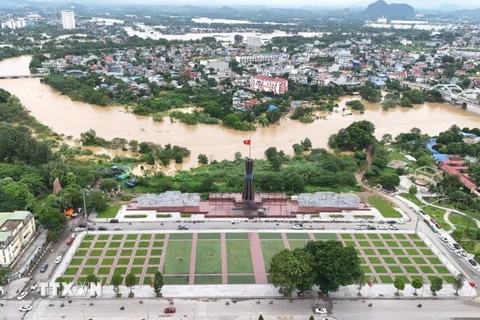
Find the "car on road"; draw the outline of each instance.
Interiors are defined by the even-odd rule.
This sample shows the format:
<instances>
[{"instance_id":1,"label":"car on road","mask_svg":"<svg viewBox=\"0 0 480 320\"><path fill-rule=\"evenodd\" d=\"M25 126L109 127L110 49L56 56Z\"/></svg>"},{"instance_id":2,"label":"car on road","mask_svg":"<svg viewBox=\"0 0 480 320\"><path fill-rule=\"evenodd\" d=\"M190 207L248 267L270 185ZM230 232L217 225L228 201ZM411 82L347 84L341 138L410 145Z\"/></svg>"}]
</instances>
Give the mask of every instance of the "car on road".
<instances>
[{"instance_id":1,"label":"car on road","mask_svg":"<svg viewBox=\"0 0 480 320\"><path fill-rule=\"evenodd\" d=\"M315 228L311 225L310 225L305 228L308 230L312 230Z\"/></svg>"},{"instance_id":2,"label":"car on road","mask_svg":"<svg viewBox=\"0 0 480 320\"><path fill-rule=\"evenodd\" d=\"M405 224L406 223L404 219L402 218L398 220L398 224Z\"/></svg>"},{"instance_id":3,"label":"car on road","mask_svg":"<svg viewBox=\"0 0 480 320\"><path fill-rule=\"evenodd\" d=\"M85 230L86 229L78 227L74 229L74 232L81 232Z\"/></svg>"},{"instance_id":4,"label":"car on road","mask_svg":"<svg viewBox=\"0 0 480 320\"><path fill-rule=\"evenodd\" d=\"M390 228L388 229L393 230L398 230L398 227L394 226L395 225L390 225Z\"/></svg>"},{"instance_id":5,"label":"car on road","mask_svg":"<svg viewBox=\"0 0 480 320\"><path fill-rule=\"evenodd\" d=\"M454 251L454 253L460 258L464 257L463 256L461 251L459 250Z\"/></svg>"},{"instance_id":6,"label":"car on road","mask_svg":"<svg viewBox=\"0 0 480 320\"><path fill-rule=\"evenodd\" d=\"M104 231L108 230L108 228L103 226L101 226L99 227L98 228L99 231Z\"/></svg>"},{"instance_id":7,"label":"car on road","mask_svg":"<svg viewBox=\"0 0 480 320\"><path fill-rule=\"evenodd\" d=\"M315 311L316 314L326 314L328 313L326 308L316 308Z\"/></svg>"},{"instance_id":8,"label":"car on road","mask_svg":"<svg viewBox=\"0 0 480 320\"><path fill-rule=\"evenodd\" d=\"M461 250L462 249L460 245L456 243L454 243L452 244L455 249L457 250Z\"/></svg>"},{"instance_id":9,"label":"car on road","mask_svg":"<svg viewBox=\"0 0 480 320\"><path fill-rule=\"evenodd\" d=\"M108 222L113 223L117 223L120 221L117 219L110 219L110 221Z\"/></svg>"},{"instance_id":10,"label":"car on road","mask_svg":"<svg viewBox=\"0 0 480 320\"><path fill-rule=\"evenodd\" d=\"M164 309L164 313L168 314L173 313L177 312L176 311L176 308L172 307L168 307Z\"/></svg>"},{"instance_id":11,"label":"car on road","mask_svg":"<svg viewBox=\"0 0 480 320\"><path fill-rule=\"evenodd\" d=\"M295 230L300 230L304 228L302 226L297 224L298 225L294 225L292 228Z\"/></svg>"},{"instance_id":12,"label":"car on road","mask_svg":"<svg viewBox=\"0 0 480 320\"><path fill-rule=\"evenodd\" d=\"M67 239L66 244L69 246L72 244L75 238L76 237L71 237Z\"/></svg>"},{"instance_id":13,"label":"car on road","mask_svg":"<svg viewBox=\"0 0 480 320\"><path fill-rule=\"evenodd\" d=\"M378 228L380 229L378 230L388 230L388 227L384 225L380 225Z\"/></svg>"},{"instance_id":14,"label":"car on road","mask_svg":"<svg viewBox=\"0 0 480 320\"><path fill-rule=\"evenodd\" d=\"M87 227L87 223L82 223L77 226L81 228L86 228Z\"/></svg>"},{"instance_id":15,"label":"car on road","mask_svg":"<svg viewBox=\"0 0 480 320\"><path fill-rule=\"evenodd\" d=\"M61 263L59 262L61 261L63 257L62 256L58 256L55 260L55 264Z\"/></svg>"},{"instance_id":16,"label":"car on road","mask_svg":"<svg viewBox=\"0 0 480 320\"><path fill-rule=\"evenodd\" d=\"M459 249L461 250L457 250L462 254L463 257L467 257L467 252L463 249Z\"/></svg>"},{"instance_id":17,"label":"car on road","mask_svg":"<svg viewBox=\"0 0 480 320\"><path fill-rule=\"evenodd\" d=\"M376 227L374 226L368 225L367 228L367 230L376 230Z\"/></svg>"},{"instance_id":18,"label":"car on road","mask_svg":"<svg viewBox=\"0 0 480 320\"><path fill-rule=\"evenodd\" d=\"M446 243L448 243L448 238L444 237L445 236L440 236L440 240Z\"/></svg>"},{"instance_id":19,"label":"car on road","mask_svg":"<svg viewBox=\"0 0 480 320\"><path fill-rule=\"evenodd\" d=\"M90 226L86 228L88 229L86 230L93 231L95 230L95 228Z\"/></svg>"},{"instance_id":20,"label":"car on road","mask_svg":"<svg viewBox=\"0 0 480 320\"><path fill-rule=\"evenodd\" d=\"M354 229L357 230L364 230L366 227L359 225L357 225L357 227L356 225Z\"/></svg>"},{"instance_id":21,"label":"car on road","mask_svg":"<svg viewBox=\"0 0 480 320\"><path fill-rule=\"evenodd\" d=\"M17 298L19 300L23 300L28 294L28 292L26 291L24 291L20 293Z\"/></svg>"},{"instance_id":22,"label":"car on road","mask_svg":"<svg viewBox=\"0 0 480 320\"><path fill-rule=\"evenodd\" d=\"M184 225L178 225L178 230L187 230L190 228L188 226Z\"/></svg>"},{"instance_id":23,"label":"car on road","mask_svg":"<svg viewBox=\"0 0 480 320\"><path fill-rule=\"evenodd\" d=\"M471 259L468 260L468 261L471 265L475 267L479 265L478 264L475 260Z\"/></svg>"},{"instance_id":24,"label":"car on road","mask_svg":"<svg viewBox=\"0 0 480 320\"><path fill-rule=\"evenodd\" d=\"M33 291L37 289L39 285L40 284L36 281L34 281L31 285L30 289L32 290L30 291Z\"/></svg>"},{"instance_id":25,"label":"car on road","mask_svg":"<svg viewBox=\"0 0 480 320\"><path fill-rule=\"evenodd\" d=\"M43 263L45 264L41 264L43 265L41 266L39 271L41 272L39 273L43 273L46 272L47 268L48 268L48 264L47 263Z\"/></svg>"},{"instance_id":26,"label":"car on road","mask_svg":"<svg viewBox=\"0 0 480 320\"><path fill-rule=\"evenodd\" d=\"M395 224L398 222L394 220L389 220L387 221L386 222L386 223L391 224Z\"/></svg>"},{"instance_id":27,"label":"car on road","mask_svg":"<svg viewBox=\"0 0 480 320\"><path fill-rule=\"evenodd\" d=\"M116 226L114 230L122 230L124 229L120 226Z\"/></svg>"},{"instance_id":28,"label":"car on road","mask_svg":"<svg viewBox=\"0 0 480 320\"><path fill-rule=\"evenodd\" d=\"M448 248L451 250L456 250L456 248L452 245L454 244L448 244L447 247Z\"/></svg>"},{"instance_id":29,"label":"car on road","mask_svg":"<svg viewBox=\"0 0 480 320\"><path fill-rule=\"evenodd\" d=\"M32 310L32 306L28 305L24 305L26 306L21 306L19 309L19 311L23 312L27 312Z\"/></svg>"}]
</instances>

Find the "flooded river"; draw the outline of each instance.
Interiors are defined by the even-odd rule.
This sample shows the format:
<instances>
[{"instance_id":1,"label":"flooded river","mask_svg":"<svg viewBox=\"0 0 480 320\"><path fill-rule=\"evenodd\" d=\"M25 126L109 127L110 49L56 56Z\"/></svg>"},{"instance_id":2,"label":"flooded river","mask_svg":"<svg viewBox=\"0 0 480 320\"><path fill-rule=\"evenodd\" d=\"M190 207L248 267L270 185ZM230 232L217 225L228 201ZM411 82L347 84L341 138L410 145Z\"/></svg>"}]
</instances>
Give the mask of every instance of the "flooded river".
<instances>
[{"instance_id":1,"label":"flooded river","mask_svg":"<svg viewBox=\"0 0 480 320\"><path fill-rule=\"evenodd\" d=\"M327 120L317 120L310 124L305 124L289 119L282 119L280 124L258 129L254 132L244 132L228 129L218 125L209 125L201 124L190 126L164 118L164 122L155 122L150 118L127 113L122 107L99 107L80 102L71 101L69 97L60 95L48 86L40 83L39 79L8 79L0 81L0 87L17 96L25 106L40 122L52 128L55 132L78 139L81 133L93 128L100 137L110 140L116 137L141 141L150 141L164 145L168 143L186 147L193 153L182 166L175 166L176 170L196 166L198 154L203 153L213 160L233 159L235 152L240 151L245 156L248 152L248 147L243 145L243 140L252 138L252 157L262 157L265 150L269 147L274 146L290 154L293 153L292 145L307 137L311 139L314 147L327 147L327 142L330 135L358 120L369 120L375 124L377 138L386 133L396 135L416 127L429 134L437 134L454 124L463 127L480 127L480 115L446 104L426 104L410 108L397 108L382 112L380 104L366 104L366 113L343 116L341 112L327 115ZM29 57L19 57L0 62L0 75L28 73ZM343 98L339 103L341 107L348 101L356 98Z\"/></svg>"}]
</instances>

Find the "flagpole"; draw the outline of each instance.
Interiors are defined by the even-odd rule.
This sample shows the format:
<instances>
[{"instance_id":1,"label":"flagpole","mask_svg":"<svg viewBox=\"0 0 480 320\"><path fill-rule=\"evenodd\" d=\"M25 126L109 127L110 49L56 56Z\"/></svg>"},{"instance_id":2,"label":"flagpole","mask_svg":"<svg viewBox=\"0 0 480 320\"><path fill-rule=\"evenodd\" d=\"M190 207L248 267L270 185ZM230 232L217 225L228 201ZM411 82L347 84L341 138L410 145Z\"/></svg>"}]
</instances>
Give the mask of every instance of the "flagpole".
<instances>
[{"instance_id":1,"label":"flagpole","mask_svg":"<svg viewBox=\"0 0 480 320\"><path fill-rule=\"evenodd\" d=\"M249 148L249 158L251 158L251 138L250 136L249 141L250 141Z\"/></svg>"}]
</instances>

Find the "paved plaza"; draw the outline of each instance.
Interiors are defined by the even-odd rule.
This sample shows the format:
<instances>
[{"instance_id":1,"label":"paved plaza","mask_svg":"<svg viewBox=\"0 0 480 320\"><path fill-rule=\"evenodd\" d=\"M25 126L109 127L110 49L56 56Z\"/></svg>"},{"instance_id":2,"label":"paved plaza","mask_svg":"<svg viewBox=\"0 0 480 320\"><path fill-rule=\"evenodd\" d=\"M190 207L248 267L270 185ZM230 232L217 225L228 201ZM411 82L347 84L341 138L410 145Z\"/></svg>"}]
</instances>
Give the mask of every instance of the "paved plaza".
<instances>
[{"instance_id":1,"label":"paved plaza","mask_svg":"<svg viewBox=\"0 0 480 320\"><path fill-rule=\"evenodd\" d=\"M114 273L123 276L131 272L137 277L137 283L141 285L149 285L155 272L159 269L163 274L166 285L269 284L268 270L273 256L282 249L287 248L293 249L302 247L310 240L339 240L346 246L353 246L359 254L364 272L368 281L378 284L392 284L395 277L401 277L409 284L414 277L422 277L427 284L435 276L443 278L446 283L451 283L455 280L451 272L423 241L415 234L394 233L372 234L350 233L264 232L242 232L180 233L169 233L92 234L86 235L75 251L71 260L60 270L65 281L83 282L89 274L97 274L108 286Z\"/></svg>"}]
</instances>

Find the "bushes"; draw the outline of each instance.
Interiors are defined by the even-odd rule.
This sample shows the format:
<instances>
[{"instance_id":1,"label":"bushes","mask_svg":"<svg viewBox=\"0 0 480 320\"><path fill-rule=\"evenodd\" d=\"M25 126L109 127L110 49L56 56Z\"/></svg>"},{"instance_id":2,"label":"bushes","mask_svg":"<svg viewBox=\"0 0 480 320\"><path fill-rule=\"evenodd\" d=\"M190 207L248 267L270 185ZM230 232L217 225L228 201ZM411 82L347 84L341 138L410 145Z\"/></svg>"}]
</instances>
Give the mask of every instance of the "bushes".
<instances>
[{"instance_id":1,"label":"bushes","mask_svg":"<svg viewBox=\"0 0 480 320\"><path fill-rule=\"evenodd\" d=\"M126 215L123 217L128 218L145 218L148 216L145 214L129 214L131 215Z\"/></svg>"},{"instance_id":2,"label":"bushes","mask_svg":"<svg viewBox=\"0 0 480 320\"><path fill-rule=\"evenodd\" d=\"M170 218L173 216L170 214L156 214L156 217L159 218Z\"/></svg>"}]
</instances>

